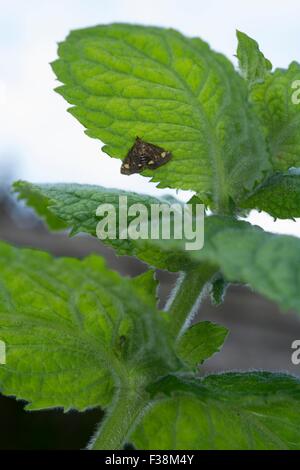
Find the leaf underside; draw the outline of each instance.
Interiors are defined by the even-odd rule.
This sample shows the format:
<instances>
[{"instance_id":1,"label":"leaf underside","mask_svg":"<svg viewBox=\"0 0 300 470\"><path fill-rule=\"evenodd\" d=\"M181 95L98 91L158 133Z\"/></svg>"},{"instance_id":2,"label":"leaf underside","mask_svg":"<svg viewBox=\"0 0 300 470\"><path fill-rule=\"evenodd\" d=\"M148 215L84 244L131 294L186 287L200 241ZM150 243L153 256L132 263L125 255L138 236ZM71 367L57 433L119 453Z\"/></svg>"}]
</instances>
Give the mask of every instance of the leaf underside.
<instances>
[{"instance_id":1,"label":"leaf underside","mask_svg":"<svg viewBox=\"0 0 300 470\"><path fill-rule=\"evenodd\" d=\"M185 379L181 377L171 376L162 379L151 387L153 395L158 395L161 399L149 409L133 436L133 442L138 449L179 450L280 450L289 449L294 450L300 448L300 418L298 413L300 397L300 382L297 378L283 374L274 374L266 372L252 372L250 373L230 373L208 376L202 379Z\"/></svg>"},{"instance_id":2,"label":"leaf underside","mask_svg":"<svg viewBox=\"0 0 300 470\"><path fill-rule=\"evenodd\" d=\"M65 227L70 227L72 235L83 232L96 237L96 227L101 218L96 216L96 210L102 204L111 204L116 210L117 215L119 210L119 196L127 196L128 208L133 204L143 204L148 210L148 219L150 227L151 204L163 204L168 205L172 203L182 204L177 200L170 198L160 198L129 192L104 188L100 186L73 184L44 184L40 185L28 183L23 181L19 181L14 184L14 189L18 194L19 199L23 200L32 208L36 209L35 201L40 199L48 201L43 214L40 210L39 215L43 218L49 227L49 214L54 217ZM104 244L111 246L119 255L135 256L152 266L170 271L177 272L191 264L191 260L183 252L174 254L162 250L157 244L153 245L151 241L143 246L136 241L129 238L124 240L118 238L102 240ZM119 220L117 216L117 234L119 227ZM135 217L128 217L128 223Z\"/></svg>"},{"instance_id":3,"label":"leaf underside","mask_svg":"<svg viewBox=\"0 0 300 470\"><path fill-rule=\"evenodd\" d=\"M282 173L276 174L270 178L263 184L250 196L242 203L242 207L249 209L255 209L266 212L276 219L291 219L300 217L300 175L292 172Z\"/></svg>"},{"instance_id":4,"label":"leaf underside","mask_svg":"<svg viewBox=\"0 0 300 470\"><path fill-rule=\"evenodd\" d=\"M156 311L155 305L153 272L149 272L133 280L122 278L116 273L108 270L100 256L91 256L81 261L70 258L55 259L46 253L25 249L17 249L0 242L0 337L7 345L7 364L0 367L0 390L6 395L12 395L30 402L29 409L39 409L57 407L82 410L97 406L107 407L111 401L117 388L136 374L146 377L152 365L155 370L168 370L173 359L168 346L167 319Z\"/></svg>"},{"instance_id":5,"label":"leaf underside","mask_svg":"<svg viewBox=\"0 0 300 470\"><path fill-rule=\"evenodd\" d=\"M142 172L164 187L193 190L202 195L213 205L227 205L230 198L234 200L240 199L245 191L251 190L257 181L261 181L269 166L264 138L259 128L257 118L247 101L247 87L226 57L211 50L207 44L197 38L188 38L173 30L159 28L116 24L73 31L58 48L59 59L52 64L53 69L62 85L57 90L72 106L69 111L84 125L87 134L105 143L103 150L111 156L123 159L137 136L148 142L160 146L173 154L171 162L153 171Z\"/></svg>"},{"instance_id":6,"label":"leaf underside","mask_svg":"<svg viewBox=\"0 0 300 470\"><path fill-rule=\"evenodd\" d=\"M206 321L202 321L191 326L179 340L176 345L176 351L179 358L191 368L194 368L205 361L208 358L220 350L228 334L228 330L222 326Z\"/></svg>"},{"instance_id":7,"label":"leaf underside","mask_svg":"<svg viewBox=\"0 0 300 470\"><path fill-rule=\"evenodd\" d=\"M289 168L300 166L300 135L299 131L300 123L300 103L296 104L293 99L293 94L297 91L293 86L294 82L300 79L300 65L296 62L292 62L287 69L276 69L274 73L268 75L265 79L263 83L257 84L252 88L250 95L250 100L254 107L266 136L270 152L271 159L274 171L286 172Z\"/></svg>"},{"instance_id":8,"label":"leaf underside","mask_svg":"<svg viewBox=\"0 0 300 470\"><path fill-rule=\"evenodd\" d=\"M239 67L243 78L247 80L250 86L256 83L263 82L272 69L272 65L270 61L266 58L260 50L257 42L253 39L248 36L243 32L237 31L238 46L237 51L237 56L239 63Z\"/></svg>"},{"instance_id":9,"label":"leaf underside","mask_svg":"<svg viewBox=\"0 0 300 470\"><path fill-rule=\"evenodd\" d=\"M200 263L209 263L222 273L225 281L248 284L256 291L277 302L285 309L293 309L300 312L300 305L299 296L300 282L298 268L300 264L300 240L295 237L265 232L261 229L246 222L236 220L230 217L210 216L204 219L204 248L199 251L185 251L185 240L106 240L121 254L126 254L136 256L153 266L172 271L187 270ZM94 234L97 221L95 214L96 208L100 202L104 202L111 194L108 190L99 187L74 185L66 186L57 185L48 187L43 185L33 185L32 189L51 200L50 210L66 224L72 228L79 227L81 231ZM21 182L15 184L15 189L20 192L20 197L26 197L30 184ZM118 207L118 196L113 193L115 199L111 198L111 202ZM147 205L150 201L147 196L140 196L142 201ZM299 178L295 176L286 176L287 180L291 178ZM269 208L274 207L270 201ZM23 193L23 184L26 189Z\"/></svg>"}]
</instances>

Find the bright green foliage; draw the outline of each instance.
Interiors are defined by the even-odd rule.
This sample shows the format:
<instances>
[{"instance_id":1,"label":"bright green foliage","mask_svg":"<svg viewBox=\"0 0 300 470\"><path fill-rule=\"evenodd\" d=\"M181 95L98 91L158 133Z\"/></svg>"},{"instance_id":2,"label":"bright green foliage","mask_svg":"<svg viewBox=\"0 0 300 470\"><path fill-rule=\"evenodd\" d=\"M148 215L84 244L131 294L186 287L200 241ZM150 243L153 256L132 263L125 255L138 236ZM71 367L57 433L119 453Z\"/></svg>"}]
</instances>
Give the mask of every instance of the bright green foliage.
<instances>
[{"instance_id":1,"label":"bright green foliage","mask_svg":"<svg viewBox=\"0 0 300 470\"><path fill-rule=\"evenodd\" d=\"M224 300L228 284L224 279L222 276L218 276L213 282L211 287L211 291L210 293L212 304L216 306L221 305Z\"/></svg>"},{"instance_id":2,"label":"bright green foliage","mask_svg":"<svg viewBox=\"0 0 300 470\"><path fill-rule=\"evenodd\" d=\"M44 213L38 212L44 218L48 225L50 220L57 218L62 225L70 228L73 235L80 232L84 232L96 236L96 227L101 218L96 216L96 210L100 204L113 204L118 214L119 208L119 196L127 196L128 206L137 203L143 204L148 209L149 219L149 223L151 213L150 208L151 204L169 204L175 202L180 203L171 198L157 198L145 195L122 191L104 188L99 186L72 184L42 185L34 185L30 183L19 181L14 184L14 189L19 195L19 199L24 199L31 207L36 208L36 203L39 199L48 201ZM119 255L126 255L135 256L148 263L158 268L176 272L181 270L191 262L184 252L173 254L160 249L159 245L151 243L151 239L143 244L131 239L121 240L118 238L103 240L103 242L114 248ZM129 224L133 217L128 217ZM36 198L31 197L32 193Z\"/></svg>"},{"instance_id":3,"label":"bright green foliage","mask_svg":"<svg viewBox=\"0 0 300 470\"><path fill-rule=\"evenodd\" d=\"M136 256L151 266L181 273L164 313L156 309L156 284L151 271L133 279L123 278L108 269L99 256L91 256L81 261L69 258L56 259L42 252L13 248L0 241L0 339L7 345L7 362L0 367L0 389L5 394L26 400L31 410L56 407L82 410L99 405L108 411L90 447L96 449L121 449L127 441L142 449L300 449L300 381L292 376L265 372L235 373L198 377L195 373L204 360L219 351L227 335L225 327L202 321L187 328L204 294L210 293L215 304L222 302L228 282L244 283L282 306L300 311L300 239L272 234L238 220L237 216L253 208L266 211L275 217L288 218L300 216L299 170L289 168L300 166L300 89L300 66L294 61L287 70L271 71L271 64L260 51L257 42L238 31L238 57L241 76L224 56L214 52L200 39L188 38L173 30L150 27L115 24L73 31L59 47L59 59L52 64L61 85L58 90L73 107L69 110L84 126L88 135L101 140L109 156L123 159L137 136L173 152L171 161L155 170L143 172L164 187L194 190L192 204L203 202L215 214L205 217L205 243L202 251L185 250L187 240L135 240L109 239L104 242L113 247L118 254ZM127 196L129 205L142 202L150 215L150 205L176 202L171 198L158 198L94 186L70 184L44 185L16 182L14 188L20 197L42 217L52 230L71 229L72 236L82 231L95 237L101 216L95 213L100 204L107 204L119 211L119 196Z\"/></svg>"},{"instance_id":4,"label":"bright green foliage","mask_svg":"<svg viewBox=\"0 0 300 470\"><path fill-rule=\"evenodd\" d=\"M201 364L208 358L221 349L228 333L227 329L219 325L207 321L203 321L191 326L182 337L180 337L176 346L176 351L180 359L190 367L192 368Z\"/></svg>"},{"instance_id":5,"label":"bright green foliage","mask_svg":"<svg viewBox=\"0 0 300 470\"><path fill-rule=\"evenodd\" d=\"M46 193L42 194L37 187L29 183L25 183L21 182L15 183L15 187L19 193L18 200L25 200L27 205L35 210L35 212L47 222L49 229L54 230L60 230L68 228L67 220L65 224L62 219L61 219L55 215L54 211L51 211L49 207L51 203Z\"/></svg>"},{"instance_id":6,"label":"bright green foliage","mask_svg":"<svg viewBox=\"0 0 300 470\"><path fill-rule=\"evenodd\" d=\"M134 435L134 444L141 449L173 449L230 450L251 450L256 449L261 450L300 449L300 418L298 413L300 402L300 383L299 379L283 374L275 374L264 372L254 372L252 373L229 373L209 376L203 379L186 379L174 376L170 376L162 379L152 387L152 393L160 396L165 393L166 398L159 401L149 410Z\"/></svg>"},{"instance_id":7,"label":"bright green foliage","mask_svg":"<svg viewBox=\"0 0 300 470\"><path fill-rule=\"evenodd\" d=\"M127 254L136 256L154 266L172 271L188 269L200 261L208 262L220 269L226 280L233 282L244 282L259 292L276 301L284 308L292 308L300 311L299 297L297 293L300 288L300 284L297 273L300 262L300 242L297 238L288 236L271 234L249 224L229 217L211 216L205 218L205 241L204 248L199 251L185 251L185 240L106 240L117 249L119 254ZM90 186L47 186L42 185L33 187L51 200L51 211L65 223L72 227L79 227L77 220L80 216L80 231L94 234L97 220L94 214L97 206L101 201L106 201L107 194L113 194L118 203L117 192L110 193L102 188ZM23 193L23 187L28 188L28 183L16 183L15 188ZM278 215L280 208L280 203L279 190L278 195ZM282 202L288 204L289 200L286 196ZM271 211L272 201L270 201L267 209ZM149 201L143 196L139 196L145 202ZM298 175L287 177L298 179ZM281 267L274 270L273 266ZM279 180L285 177L278 176ZM264 204L268 204L266 198ZM253 208L258 206L251 204ZM259 208L264 209L265 205Z\"/></svg>"},{"instance_id":8,"label":"bright green foliage","mask_svg":"<svg viewBox=\"0 0 300 470\"><path fill-rule=\"evenodd\" d=\"M263 184L247 199L242 203L242 207L249 209L255 209L265 211L275 218L284 219L288 219L300 217L300 175L291 172L276 174L270 178Z\"/></svg>"},{"instance_id":9,"label":"bright green foliage","mask_svg":"<svg viewBox=\"0 0 300 470\"><path fill-rule=\"evenodd\" d=\"M46 221L47 224L51 229L49 217L57 217L63 227L71 228L73 235L84 231L96 237L96 228L100 218L96 216L96 211L100 204L112 204L119 211L119 196L127 196L128 200L128 206L137 203L144 204L148 209L151 204L168 203L168 200L135 193L106 188L100 186L73 184L45 184L37 185L18 180L14 185L14 189L18 194L20 199L25 200L27 205L35 209L38 214ZM38 210L37 201L48 201L39 212ZM62 229L59 225L57 228Z\"/></svg>"},{"instance_id":10,"label":"bright green foliage","mask_svg":"<svg viewBox=\"0 0 300 470\"><path fill-rule=\"evenodd\" d=\"M235 71L231 63L223 56L212 51L207 44L197 38L188 38L173 30L120 24L114 24L70 32L67 40L59 45L59 59L52 64L57 77L64 85L57 89L73 107L69 110L84 126L88 135L105 143L104 149L110 156L123 159L137 136L149 142L159 145L173 153L173 160L152 172L148 170L143 173L159 182L161 187L169 187L193 190L200 194L214 206L226 211L230 198L237 200L258 181L262 179L264 173L269 167L264 141L255 115L247 103L247 91L242 79Z\"/></svg>"},{"instance_id":11,"label":"bright green foliage","mask_svg":"<svg viewBox=\"0 0 300 470\"><path fill-rule=\"evenodd\" d=\"M300 300L299 296L300 284L299 274L300 256L300 241L297 237L269 233L247 223L224 217L212 216L205 219L205 242L203 250L186 252L193 263L208 263L220 270L226 281L249 284L256 291L277 302L285 309L294 309L300 313ZM184 241L173 241L167 242L158 242L161 248L171 252L184 250Z\"/></svg>"},{"instance_id":12,"label":"bright green foliage","mask_svg":"<svg viewBox=\"0 0 300 470\"><path fill-rule=\"evenodd\" d=\"M249 83L250 86L256 83L263 81L272 68L272 65L270 61L264 57L263 53L260 50L257 42L248 36L244 32L237 31L238 46L237 51L237 55L239 63L239 67L242 75Z\"/></svg>"},{"instance_id":13,"label":"bright green foliage","mask_svg":"<svg viewBox=\"0 0 300 470\"><path fill-rule=\"evenodd\" d=\"M137 377L141 381L153 375L152 367L156 373L168 370L173 362L173 356L168 348L167 319L155 310L155 302L153 273L149 272L133 280L121 278L118 274L107 269L99 256L91 256L82 261L66 258L54 259L49 255L38 251L15 249L2 242L0 248L0 337L7 345L7 365L0 367L0 387L2 392L30 402L30 409L57 407L84 409L95 406L105 407L111 402L116 389L126 386Z\"/></svg>"},{"instance_id":14,"label":"bright green foliage","mask_svg":"<svg viewBox=\"0 0 300 470\"><path fill-rule=\"evenodd\" d=\"M204 248L200 251L185 251L185 240L180 241L176 240L107 240L108 243L116 248L119 254L126 254L136 256L154 266L172 271L177 271L188 269L200 261L208 262L221 271L227 281L249 283L252 288L276 301L284 308L293 308L300 312L300 302L297 293L300 288L300 284L297 273L300 262L300 242L297 238L288 236L271 234L249 224L229 217L210 216L205 218L205 241ZM105 202L109 199L113 204L118 202L118 193L99 187L75 185L60 185L54 186L34 185L33 189L51 201L50 209L53 214L60 217L63 223L75 228L94 235L97 222L95 211L101 201ZM292 208L292 200L290 207L288 196L280 201L280 188L277 193L278 208L276 213L278 217L281 203L284 210L291 210L290 216L298 214ZM266 198L261 206L252 203L254 196L250 203L245 203L246 207L250 207L264 209L270 212L276 204ZM145 196L126 193L135 202L142 201L147 203L159 200ZM19 191L21 196L29 193L28 183L17 183L14 188ZM298 180L298 175L274 176L274 182L293 179ZM281 267L275 270L273 266ZM257 195L263 190L262 186ZM291 189L288 194L293 195Z\"/></svg>"},{"instance_id":15,"label":"bright green foliage","mask_svg":"<svg viewBox=\"0 0 300 470\"><path fill-rule=\"evenodd\" d=\"M292 62L287 70L282 69L278 69L272 74L268 75L263 83L255 85L251 91L250 100L254 104L267 138L268 144L270 151L273 167L275 171L286 171L290 168L300 166L300 135L299 131L300 121L300 102L299 98L300 78L300 66L297 62Z\"/></svg>"},{"instance_id":16,"label":"bright green foliage","mask_svg":"<svg viewBox=\"0 0 300 470\"><path fill-rule=\"evenodd\" d=\"M204 260L218 265L225 278L229 281L247 283L256 291L275 301L285 309L294 309L300 313L300 300L299 296L300 286L299 270L300 260L300 239L291 236L277 235L265 232L257 227L250 226L241 230L231 229L226 229L217 233L201 252L190 252L192 259Z\"/></svg>"}]
</instances>

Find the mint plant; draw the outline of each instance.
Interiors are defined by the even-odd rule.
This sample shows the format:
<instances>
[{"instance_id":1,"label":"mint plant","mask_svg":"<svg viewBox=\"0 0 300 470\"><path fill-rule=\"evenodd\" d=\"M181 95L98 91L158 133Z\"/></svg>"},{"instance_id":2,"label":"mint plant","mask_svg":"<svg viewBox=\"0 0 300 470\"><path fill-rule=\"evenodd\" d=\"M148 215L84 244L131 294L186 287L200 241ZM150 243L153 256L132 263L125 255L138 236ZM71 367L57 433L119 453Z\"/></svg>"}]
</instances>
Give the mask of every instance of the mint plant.
<instances>
[{"instance_id":1,"label":"mint plant","mask_svg":"<svg viewBox=\"0 0 300 470\"><path fill-rule=\"evenodd\" d=\"M120 255L135 256L149 265L149 271L131 280L109 270L100 256L90 256L83 260L53 257L39 251L14 248L5 243L0 243L0 338L7 344L7 364L0 367L0 385L2 393L26 400L28 411L62 406L65 410L103 407L106 417L87 447L91 449L122 449L127 442L139 449L300 449L300 380L292 375L264 371L230 372L199 377L202 362L221 349L228 333L224 327L208 322L191 323L203 295L210 294L215 304L223 301L229 282L245 284L287 309L300 310L300 240L294 237L272 234L241 220L252 209L264 210L275 218L290 219L300 216L300 132L300 107L293 102L294 82L300 78L300 65L294 61L288 69L274 70L254 40L238 31L238 71L223 55L213 51L199 38L188 38L173 30L120 24L115 24L74 31L59 45L58 58L51 66L62 84L56 89L72 106L68 111L84 125L86 134L104 142L103 150L113 158L124 159L137 136L172 153L172 159L165 165L141 172L164 188L191 190L195 194L191 202L201 202L211 211L205 217L205 244L202 250L185 251L185 240L109 240L104 241ZM96 237L97 207L106 202L118 208L120 195L127 195L129 202L141 202L147 207L157 202L171 203L171 199L119 191L96 186L72 184L36 184L20 181L13 185L19 196L41 216L52 230L70 229L72 235L83 232ZM181 273L165 312L157 310L155 268Z\"/></svg>"}]
</instances>

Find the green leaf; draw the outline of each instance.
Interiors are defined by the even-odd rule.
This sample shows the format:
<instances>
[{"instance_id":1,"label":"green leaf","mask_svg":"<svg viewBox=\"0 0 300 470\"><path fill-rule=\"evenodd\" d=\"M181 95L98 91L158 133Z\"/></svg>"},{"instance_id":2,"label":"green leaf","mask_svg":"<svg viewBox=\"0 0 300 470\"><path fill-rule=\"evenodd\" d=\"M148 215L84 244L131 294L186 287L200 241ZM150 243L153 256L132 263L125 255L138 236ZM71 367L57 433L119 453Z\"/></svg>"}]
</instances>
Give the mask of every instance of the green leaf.
<instances>
[{"instance_id":1,"label":"green leaf","mask_svg":"<svg viewBox=\"0 0 300 470\"><path fill-rule=\"evenodd\" d=\"M15 184L15 189L19 194L18 200L25 200L27 205L35 210L38 215L47 222L47 224L51 230L63 230L69 226L61 219L54 214L54 212L49 209L50 201L46 194L42 194L36 186L20 181Z\"/></svg>"},{"instance_id":2,"label":"green leaf","mask_svg":"<svg viewBox=\"0 0 300 470\"><path fill-rule=\"evenodd\" d=\"M241 207L248 209L255 209L267 212L276 219L290 219L300 217L300 175L291 172L276 174L269 178L268 180L258 187L256 191L241 204Z\"/></svg>"},{"instance_id":3,"label":"green leaf","mask_svg":"<svg viewBox=\"0 0 300 470\"><path fill-rule=\"evenodd\" d=\"M244 33L239 31L237 31L238 46L237 51L237 56L239 63L239 67L242 75L244 79L248 81L250 86L256 83L263 82L265 78L272 69L272 65L270 61L266 58L260 50L257 42Z\"/></svg>"},{"instance_id":4,"label":"green leaf","mask_svg":"<svg viewBox=\"0 0 300 470\"><path fill-rule=\"evenodd\" d=\"M39 200L47 201L44 212L37 211L48 223L55 217L63 225L72 229L72 235L83 232L96 236L96 228L101 218L96 216L96 211L100 204L111 204L119 212L119 196L127 196L128 207L133 204L143 204L148 210L149 218L151 204L161 204L182 203L172 198L157 198L136 193L104 188L99 186L72 184L44 184L40 185L19 181L14 184L14 189L19 195L19 199L24 199L31 207L39 209ZM154 244L149 240L142 244L135 240L129 239L124 240L117 238L102 240L106 244L114 248L119 255L126 255L135 256L147 263L158 268L176 272L182 270L191 262L184 252L173 253L163 251L158 244ZM135 217L128 217L128 223ZM117 234L119 228L117 217Z\"/></svg>"},{"instance_id":5,"label":"green leaf","mask_svg":"<svg viewBox=\"0 0 300 470\"><path fill-rule=\"evenodd\" d=\"M299 238L265 232L259 227L227 217L211 216L205 218L205 241L203 250L185 251L185 240L158 241L160 248L168 253L178 253L183 252L190 257L191 262L196 264L200 263L198 270L207 263L215 268L215 272L220 271L226 281L237 283L249 284L253 289L270 299L276 302L284 309L294 309L300 313L300 300L299 296L300 284L299 274L300 256L300 242Z\"/></svg>"},{"instance_id":6,"label":"green leaf","mask_svg":"<svg viewBox=\"0 0 300 470\"><path fill-rule=\"evenodd\" d=\"M283 309L296 309L300 314L300 300L299 296L300 284L299 274L300 256L300 240L296 237L274 234L265 232L257 227L252 227L249 223L248 227L244 226L239 231L233 228L221 230L211 238L202 251L198 252L190 252L192 259L200 261L206 261L218 265L226 280L233 282L241 282L250 285L253 289L279 304Z\"/></svg>"},{"instance_id":7,"label":"green leaf","mask_svg":"<svg viewBox=\"0 0 300 470\"><path fill-rule=\"evenodd\" d=\"M238 221L229 217L210 216L205 218L205 241L204 248L199 251L185 251L185 240L121 240L106 240L121 254L127 254L136 256L152 265L173 271L179 271L189 269L199 263L208 263L215 267L216 271L220 270L226 281L247 283L258 292L277 302L285 309L291 308L300 311L298 268L300 264L300 240L295 237L271 234L251 225L246 222ZM77 185L53 186L35 185L34 188L38 190L51 201L51 209L57 217L59 214L67 225L95 235L97 220L94 214L96 209L101 202L107 201L106 196L113 194L109 202L114 203L114 197L118 203L118 192L111 193L103 188ZM138 201L138 196L133 194L133 202ZM140 196L142 202L147 204L148 199L143 200L144 196Z\"/></svg>"},{"instance_id":8,"label":"green leaf","mask_svg":"<svg viewBox=\"0 0 300 470\"><path fill-rule=\"evenodd\" d=\"M155 309L157 304L158 300L158 281L155 280L155 276L154 271L150 270L138 276L131 279L131 283L133 286L136 292L139 296L146 304L150 305Z\"/></svg>"},{"instance_id":9,"label":"green leaf","mask_svg":"<svg viewBox=\"0 0 300 470\"><path fill-rule=\"evenodd\" d=\"M269 167L264 139L259 127L256 116L248 102L246 84L225 57L212 51L207 44L197 38L187 38L174 30L123 24L113 24L74 31L59 46L59 59L51 65L59 81L63 83L57 90L72 106L69 111L85 126L88 135L105 143L103 150L113 157L123 159L137 136L149 142L160 146L173 153L172 160L154 171L144 171L143 175L152 177L153 181L160 182L160 186L193 190L219 208L227 209L230 198L236 201L262 179L265 172Z\"/></svg>"},{"instance_id":10,"label":"green leaf","mask_svg":"<svg viewBox=\"0 0 300 470\"><path fill-rule=\"evenodd\" d=\"M136 279L121 278L118 274L107 269L99 256L91 256L81 261L70 258L55 259L46 253L25 249L14 248L0 242L0 339L6 343L7 351L6 365L0 366L0 390L6 395L12 395L30 402L29 409L62 407L66 410L75 408L79 410L97 406L107 407L118 390L133 387L137 392L142 383L154 374L169 370L174 360L168 341L168 319L155 310L151 295L156 285L151 272Z\"/></svg>"},{"instance_id":11,"label":"green leaf","mask_svg":"<svg viewBox=\"0 0 300 470\"><path fill-rule=\"evenodd\" d=\"M300 404L300 382L298 378L282 374L274 374L267 372L253 372L251 373L229 373L209 376L201 379L186 379L174 376L163 378L152 387L152 394L161 396L144 417L133 436L133 441L138 449L209 450L261 450L300 449L300 416L297 412ZM168 397L162 398L162 393Z\"/></svg>"},{"instance_id":12,"label":"green leaf","mask_svg":"<svg viewBox=\"0 0 300 470\"><path fill-rule=\"evenodd\" d=\"M212 303L213 305L218 306L223 303L228 285L228 284L224 279L222 276L218 276L212 283L210 294Z\"/></svg>"},{"instance_id":13,"label":"green leaf","mask_svg":"<svg viewBox=\"0 0 300 470\"><path fill-rule=\"evenodd\" d=\"M297 62L292 62L287 70L281 69L276 69L274 73L267 76L264 83L255 85L251 90L250 99L254 106L257 112L266 135L271 156L273 167L275 171L286 171L290 168L300 166L300 135L299 131L300 121L299 86L295 87L300 78L300 66Z\"/></svg>"},{"instance_id":14,"label":"green leaf","mask_svg":"<svg viewBox=\"0 0 300 470\"><path fill-rule=\"evenodd\" d=\"M208 358L220 350L228 334L228 330L224 327L207 321L203 321L191 326L179 340L176 346L176 351L178 356L184 363L193 368L204 362Z\"/></svg>"}]
</instances>

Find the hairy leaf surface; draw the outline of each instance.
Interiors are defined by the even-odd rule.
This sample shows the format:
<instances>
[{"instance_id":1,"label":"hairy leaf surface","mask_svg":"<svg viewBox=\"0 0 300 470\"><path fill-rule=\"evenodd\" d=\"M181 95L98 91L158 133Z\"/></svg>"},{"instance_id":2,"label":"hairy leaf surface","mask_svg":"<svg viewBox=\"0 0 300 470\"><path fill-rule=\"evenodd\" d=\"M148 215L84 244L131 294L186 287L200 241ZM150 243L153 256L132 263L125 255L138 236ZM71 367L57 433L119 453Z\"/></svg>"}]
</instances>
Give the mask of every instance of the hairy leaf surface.
<instances>
[{"instance_id":1,"label":"hairy leaf surface","mask_svg":"<svg viewBox=\"0 0 300 470\"><path fill-rule=\"evenodd\" d=\"M81 261L70 258L55 259L46 253L25 249L14 248L0 242L0 337L7 345L6 365L0 366L0 390L6 395L12 395L30 402L29 409L58 407L82 409L97 406L106 407L112 400L115 389L127 386L138 377L140 381L154 370L168 370L173 360L168 346L167 319L156 311L152 295L155 283L153 273L149 272L133 280L121 278L118 274L107 269L99 256L91 256Z\"/></svg>"},{"instance_id":2,"label":"hairy leaf surface","mask_svg":"<svg viewBox=\"0 0 300 470\"><path fill-rule=\"evenodd\" d=\"M243 207L249 209L255 209L265 211L275 218L286 219L296 218L300 217L300 175L291 172L276 174L270 178L263 184L257 188L255 192L240 205Z\"/></svg>"},{"instance_id":3,"label":"hairy leaf surface","mask_svg":"<svg viewBox=\"0 0 300 470\"><path fill-rule=\"evenodd\" d=\"M260 50L257 42L243 32L237 31L238 44L237 53L237 57L239 62L239 66L242 76L248 81L250 86L256 83L262 82L272 68L271 62L266 58Z\"/></svg>"},{"instance_id":4,"label":"hairy leaf surface","mask_svg":"<svg viewBox=\"0 0 300 470\"><path fill-rule=\"evenodd\" d=\"M73 106L69 111L84 125L87 134L105 143L103 150L113 157L123 159L138 136L145 141L160 146L173 154L171 161L152 172L148 170L142 173L147 176L152 176L153 181L160 182L160 186L193 190L202 195L214 205L226 209L230 199L239 200L245 191L251 189L269 167L264 139L259 127L257 119L247 101L247 87L232 65L223 55L213 52L206 43L197 38L188 38L174 30L121 24L114 24L73 31L59 47L59 59L52 64L57 77L64 85L56 89Z\"/></svg>"},{"instance_id":5,"label":"hairy leaf surface","mask_svg":"<svg viewBox=\"0 0 300 470\"><path fill-rule=\"evenodd\" d=\"M255 85L252 89L250 96L250 100L254 105L260 119L261 124L264 129L267 139L272 161L273 167L275 171L286 171L290 168L300 166L300 135L299 131L300 123L300 65L296 62L292 62L287 70L283 69L276 69L274 73L268 75L263 83Z\"/></svg>"},{"instance_id":6,"label":"hairy leaf surface","mask_svg":"<svg viewBox=\"0 0 300 470\"><path fill-rule=\"evenodd\" d=\"M147 208L149 217L148 221L150 227L151 204L159 204L182 203L172 198L157 198L136 193L104 188L99 186L72 184L38 185L20 181L14 184L14 189L19 195L19 199L25 200L27 204L35 209L40 209L35 205L39 198L48 202L44 212L37 211L49 225L49 215L58 219L62 225L71 228L73 235L80 232L84 232L96 236L96 230L100 217L96 217L96 210L100 204L111 204L116 210L117 214L119 210L119 196L127 196L128 207L133 204L142 204ZM192 262L184 252L173 253L162 250L158 244L153 244L150 239L143 244L131 239L117 239L107 239L101 241L115 249L117 254L135 256L149 264L158 268L176 272L182 270ZM117 217L117 235L119 232L119 221ZM128 217L129 225L134 217Z\"/></svg>"},{"instance_id":7,"label":"hairy leaf surface","mask_svg":"<svg viewBox=\"0 0 300 470\"><path fill-rule=\"evenodd\" d=\"M170 253L183 252L195 263L208 263L216 268L216 272L220 270L225 280L230 282L248 284L255 290L276 302L284 309L294 309L300 313L300 300L299 296L300 284L299 268L300 262L300 240L296 237L265 232L257 226L252 226L246 222L235 220L228 217L210 216L205 218L205 237L204 248L199 251L185 251L185 240L158 241L160 248Z\"/></svg>"},{"instance_id":8,"label":"hairy leaf surface","mask_svg":"<svg viewBox=\"0 0 300 470\"><path fill-rule=\"evenodd\" d=\"M165 377L152 386L152 394L161 398L148 412L133 436L133 442L140 449L237 450L272 450L289 449L294 450L300 448L300 417L298 411L300 403L300 382L297 378L283 374L274 374L266 372L253 372L251 373L229 373L208 376L202 379L186 379L174 376Z\"/></svg>"},{"instance_id":9,"label":"hairy leaf surface","mask_svg":"<svg viewBox=\"0 0 300 470\"><path fill-rule=\"evenodd\" d=\"M208 358L220 350L228 334L228 330L224 327L207 321L202 321L191 326L180 338L176 346L176 350L178 357L182 359L184 363L193 368L203 363Z\"/></svg>"}]
</instances>

